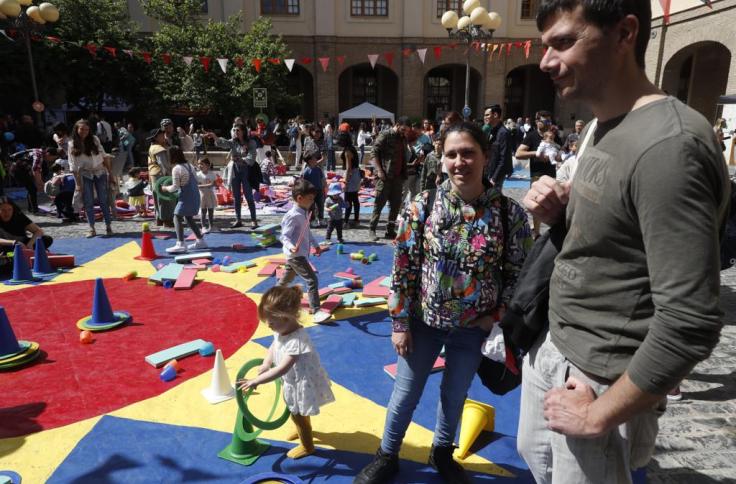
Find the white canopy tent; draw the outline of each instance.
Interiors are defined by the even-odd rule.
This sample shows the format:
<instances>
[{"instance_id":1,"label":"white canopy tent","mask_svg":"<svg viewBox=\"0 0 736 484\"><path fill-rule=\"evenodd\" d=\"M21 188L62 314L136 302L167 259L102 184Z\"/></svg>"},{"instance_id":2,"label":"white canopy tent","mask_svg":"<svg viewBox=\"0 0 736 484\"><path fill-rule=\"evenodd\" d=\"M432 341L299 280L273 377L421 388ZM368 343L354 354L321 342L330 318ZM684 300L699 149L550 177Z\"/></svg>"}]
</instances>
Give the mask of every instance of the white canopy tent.
<instances>
[{"instance_id":1,"label":"white canopy tent","mask_svg":"<svg viewBox=\"0 0 736 484\"><path fill-rule=\"evenodd\" d=\"M390 119L393 124L394 120L394 114L383 109L368 102L365 102L339 114L339 120L340 124L343 120L354 119L371 119L375 117L377 119Z\"/></svg>"}]
</instances>

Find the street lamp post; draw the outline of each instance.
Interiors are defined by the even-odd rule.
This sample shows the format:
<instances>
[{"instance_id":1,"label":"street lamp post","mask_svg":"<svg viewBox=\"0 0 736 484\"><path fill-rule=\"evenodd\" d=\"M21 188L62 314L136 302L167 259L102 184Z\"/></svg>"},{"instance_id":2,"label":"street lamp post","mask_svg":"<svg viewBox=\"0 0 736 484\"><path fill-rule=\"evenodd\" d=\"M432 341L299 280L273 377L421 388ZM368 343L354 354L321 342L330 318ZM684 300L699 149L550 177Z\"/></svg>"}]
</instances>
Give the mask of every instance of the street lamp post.
<instances>
[{"instance_id":1,"label":"street lamp post","mask_svg":"<svg viewBox=\"0 0 736 484\"><path fill-rule=\"evenodd\" d=\"M453 10L445 11L441 20L442 25L447 31L450 38L462 40L467 43L465 89L463 115L466 120L470 118L472 111L469 105L470 75L470 47L473 42L491 39L495 30L500 27L502 20L500 15L495 12L489 12L481 6L479 0L466 0L463 5L463 10L467 15L461 17Z\"/></svg>"},{"instance_id":2,"label":"street lamp post","mask_svg":"<svg viewBox=\"0 0 736 484\"><path fill-rule=\"evenodd\" d=\"M56 6L48 2L44 2L37 6L32 4L32 0L0 0L0 21L7 23L10 27L15 29L21 34L26 48L28 60L34 99L32 106L36 115L36 123L41 126L41 113L44 107L39 98L31 46L31 38L32 32L48 22L53 23L59 20L59 12Z\"/></svg>"}]
</instances>

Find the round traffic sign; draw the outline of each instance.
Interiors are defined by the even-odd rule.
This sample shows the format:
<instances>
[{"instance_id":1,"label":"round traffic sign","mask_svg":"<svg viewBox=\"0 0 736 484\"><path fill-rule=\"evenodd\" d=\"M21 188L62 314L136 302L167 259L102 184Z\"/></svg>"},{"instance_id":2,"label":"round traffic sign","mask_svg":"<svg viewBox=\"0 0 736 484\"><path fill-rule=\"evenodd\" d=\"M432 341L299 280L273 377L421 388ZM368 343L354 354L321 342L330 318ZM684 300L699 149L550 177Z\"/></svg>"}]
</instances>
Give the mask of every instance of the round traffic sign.
<instances>
[{"instance_id":1,"label":"round traffic sign","mask_svg":"<svg viewBox=\"0 0 736 484\"><path fill-rule=\"evenodd\" d=\"M471 108L469 106L465 106L462 111L462 113L465 118L469 118L472 112Z\"/></svg>"}]
</instances>

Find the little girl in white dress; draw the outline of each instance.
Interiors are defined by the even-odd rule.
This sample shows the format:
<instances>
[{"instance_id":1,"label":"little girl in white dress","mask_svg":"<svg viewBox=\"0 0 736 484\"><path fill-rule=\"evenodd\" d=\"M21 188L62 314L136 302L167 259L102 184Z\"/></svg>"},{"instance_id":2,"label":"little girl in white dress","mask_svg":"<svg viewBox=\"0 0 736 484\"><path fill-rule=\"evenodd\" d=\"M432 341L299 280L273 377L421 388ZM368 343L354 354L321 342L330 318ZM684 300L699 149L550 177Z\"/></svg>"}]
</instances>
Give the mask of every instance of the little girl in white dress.
<instances>
[{"instance_id":1,"label":"little girl in white dress","mask_svg":"<svg viewBox=\"0 0 736 484\"><path fill-rule=\"evenodd\" d=\"M274 339L262 364L258 370L259 375L254 379L238 381L238 388L243 391L274 380L281 377L283 382L283 396L296 428L296 434L288 440L299 440L301 444L287 452L288 458L297 459L312 454L315 449L313 441L310 416L319 414L320 407L335 400L330 381L320 362L320 359L306 330L299 324L298 320L303 292L300 286L287 287L275 286L264 294L258 307L258 317L275 332Z\"/></svg>"}]
</instances>

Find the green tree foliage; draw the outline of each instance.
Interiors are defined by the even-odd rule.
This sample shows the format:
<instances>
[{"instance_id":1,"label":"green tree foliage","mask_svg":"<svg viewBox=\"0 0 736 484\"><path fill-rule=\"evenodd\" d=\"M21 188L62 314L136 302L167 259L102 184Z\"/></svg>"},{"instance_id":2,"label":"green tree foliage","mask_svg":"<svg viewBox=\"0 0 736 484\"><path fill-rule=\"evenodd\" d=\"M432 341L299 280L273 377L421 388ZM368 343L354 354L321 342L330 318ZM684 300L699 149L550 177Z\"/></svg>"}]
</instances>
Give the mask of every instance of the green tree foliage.
<instances>
[{"instance_id":1,"label":"green tree foliage","mask_svg":"<svg viewBox=\"0 0 736 484\"><path fill-rule=\"evenodd\" d=\"M207 111L211 114L228 120L237 115L253 114L252 91L254 87L268 87L270 113L274 112L273 106L298 103L298 98L286 94L286 76L288 72L283 64L274 65L267 59L282 59L288 55L288 50L281 37L272 34L270 19L264 18L257 20L246 33L242 32L243 18L239 15L232 16L224 22L216 22L202 17L202 3L198 0L142 0L143 9L148 15L160 21L160 30L152 35L153 50L159 55L170 54L172 58L170 65L157 61L152 65L156 88L160 97L174 109L189 109L197 111ZM216 58L225 58L229 60L226 74L221 70ZM257 73L252 64L253 59L262 59L261 72ZM211 58L208 72L203 67L199 57ZM195 59L187 66L181 56L190 56ZM243 68L238 68L234 60L239 57L243 62Z\"/></svg>"},{"instance_id":2,"label":"green tree foliage","mask_svg":"<svg viewBox=\"0 0 736 484\"><path fill-rule=\"evenodd\" d=\"M106 96L109 101L138 105L149 105L152 101L151 71L140 56L131 57L124 53L124 49L139 50L142 43L135 24L129 20L127 0L56 0L55 4L59 7L60 19L49 33L71 43L51 44L47 42L45 48L37 47L39 61L47 87L55 88L64 87L66 102L83 110L99 110ZM94 56L82 47L90 44L98 46ZM101 46L115 47L115 56Z\"/></svg>"}]
</instances>

